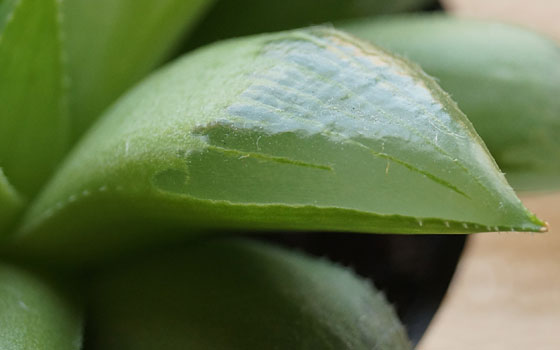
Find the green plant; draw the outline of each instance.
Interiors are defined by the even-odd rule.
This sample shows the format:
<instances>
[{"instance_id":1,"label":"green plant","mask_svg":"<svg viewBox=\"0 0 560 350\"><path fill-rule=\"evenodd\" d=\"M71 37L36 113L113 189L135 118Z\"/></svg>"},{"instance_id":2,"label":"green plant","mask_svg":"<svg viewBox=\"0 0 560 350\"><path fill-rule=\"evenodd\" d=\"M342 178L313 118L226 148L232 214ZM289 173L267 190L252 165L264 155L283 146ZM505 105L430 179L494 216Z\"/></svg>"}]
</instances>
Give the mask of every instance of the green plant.
<instances>
[{"instance_id":1,"label":"green plant","mask_svg":"<svg viewBox=\"0 0 560 350\"><path fill-rule=\"evenodd\" d=\"M416 66L376 46L329 27L315 27L229 40L195 51L162 68L121 97L121 93L164 59L183 28L190 28L208 1L54 1L0 0L0 167L0 228L2 257L36 268L41 265L62 280L86 270L96 276L78 284L40 281L7 267L0 271L0 293L9 311L0 315L0 347L10 349L80 349L82 321L74 300L55 290L80 287L89 316L90 348L146 349L188 345L203 348L264 348L268 340L281 348L409 348L391 308L371 286L339 267L268 246L244 241L219 242L216 236L238 232L286 230L351 231L369 233L467 233L487 231L545 231L545 224L524 208L465 115L435 81ZM166 251L146 261L141 253L166 245ZM23 317L28 299L37 304L32 317ZM191 241L190 245L170 254L169 244ZM535 94L547 102L552 98L544 87ZM152 302L164 293L166 304ZM260 326L263 333L243 335ZM361 307L372 308L362 316L357 313ZM40 302L34 292L48 295ZM97 116L114 100L98 122ZM218 243L192 243L215 239ZM183 337L186 328L194 337Z\"/></svg>"}]
</instances>

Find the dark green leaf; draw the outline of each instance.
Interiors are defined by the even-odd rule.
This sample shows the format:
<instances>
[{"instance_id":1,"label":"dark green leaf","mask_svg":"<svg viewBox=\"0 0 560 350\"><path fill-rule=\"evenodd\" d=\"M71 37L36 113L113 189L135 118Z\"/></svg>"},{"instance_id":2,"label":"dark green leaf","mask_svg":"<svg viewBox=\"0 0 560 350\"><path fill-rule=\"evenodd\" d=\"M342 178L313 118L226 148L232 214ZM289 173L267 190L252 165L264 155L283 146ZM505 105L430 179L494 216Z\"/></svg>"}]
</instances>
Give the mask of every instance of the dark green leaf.
<instances>
[{"instance_id":1,"label":"dark green leaf","mask_svg":"<svg viewBox=\"0 0 560 350\"><path fill-rule=\"evenodd\" d=\"M76 0L5 0L0 5L0 100L3 104L0 119L0 165L16 189L29 198L36 193L74 141L105 108L127 88L164 59L183 31L192 24L210 0L98 0L94 1Z\"/></svg>"},{"instance_id":2,"label":"dark green leaf","mask_svg":"<svg viewBox=\"0 0 560 350\"><path fill-rule=\"evenodd\" d=\"M15 239L20 249L43 254L87 259L121 249L171 239L168 229L183 228L179 235L191 235L217 229L320 230L408 233L461 233L505 230L544 231L543 224L522 206L465 116L435 82L414 66L341 32L321 27L228 41L196 52L161 70L121 100L84 139L29 212Z\"/></svg>"},{"instance_id":3,"label":"dark green leaf","mask_svg":"<svg viewBox=\"0 0 560 350\"><path fill-rule=\"evenodd\" d=\"M492 154L515 188L525 190L560 188L560 47L553 41L533 32L511 25L441 16L399 16L344 24L342 28L418 62L428 73L438 78L443 88L450 93L472 122L488 146Z\"/></svg>"},{"instance_id":4,"label":"dark green leaf","mask_svg":"<svg viewBox=\"0 0 560 350\"><path fill-rule=\"evenodd\" d=\"M351 350L371 349L388 350L411 349L409 341L393 310L382 295L367 282L358 278L352 273L327 261L312 258L254 242L238 240L227 240L193 245L185 249L167 253L127 267L112 268L109 274L95 280L92 286L93 297L89 339L91 350L141 350L166 349L258 350L265 349L290 350L296 349Z\"/></svg>"}]
</instances>

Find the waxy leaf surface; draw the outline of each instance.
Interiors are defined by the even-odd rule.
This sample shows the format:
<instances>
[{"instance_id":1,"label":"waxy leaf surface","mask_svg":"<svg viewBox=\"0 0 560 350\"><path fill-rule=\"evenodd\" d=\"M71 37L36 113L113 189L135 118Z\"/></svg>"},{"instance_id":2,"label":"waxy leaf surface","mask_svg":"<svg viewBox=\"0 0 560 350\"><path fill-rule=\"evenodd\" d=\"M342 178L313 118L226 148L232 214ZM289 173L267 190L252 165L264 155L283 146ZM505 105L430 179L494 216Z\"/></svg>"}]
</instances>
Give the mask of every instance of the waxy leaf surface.
<instances>
[{"instance_id":1,"label":"waxy leaf surface","mask_svg":"<svg viewBox=\"0 0 560 350\"><path fill-rule=\"evenodd\" d=\"M0 165L16 189L29 200L34 196L70 147L100 113L127 88L166 58L170 50L187 27L193 24L210 0L94 0L5 0L0 3Z\"/></svg>"},{"instance_id":2,"label":"waxy leaf surface","mask_svg":"<svg viewBox=\"0 0 560 350\"><path fill-rule=\"evenodd\" d=\"M371 45L332 29L314 28L224 42L196 52L159 71L116 104L78 146L26 216L14 239L22 251L85 259L125 248L218 229L269 230L329 230L406 233L467 232L507 230L544 231L543 224L522 206L465 116L433 80L415 67Z\"/></svg>"},{"instance_id":3,"label":"waxy leaf surface","mask_svg":"<svg viewBox=\"0 0 560 350\"><path fill-rule=\"evenodd\" d=\"M112 267L110 272L94 280L91 288L92 310L89 326L89 350L211 349L218 350L257 350L273 348L279 350L306 349L399 350L412 349L395 313L382 294L365 281L348 271L327 261L312 258L259 243L242 240L210 240L209 242L192 244L185 249L177 249L128 266Z\"/></svg>"},{"instance_id":4,"label":"waxy leaf surface","mask_svg":"<svg viewBox=\"0 0 560 350\"><path fill-rule=\"evenodd\" d=\"M450 93L471 121L514 188L521 190L539 190L560 187L560 45L547 38L525 29L510 25L491 22L430 15L422 15L389 17L378 20L371 19L343 24L342 28L415 61L428 73L436 77L443 88Z\"/></svg>"},{"instance_id":5,"label":"waxy leaf surface","mask_svg":"<svg viewBox=\"0 0 560 350\"><path fill-rule=\"evenodd\" d=\"M68 296L52 284L26 271L0 263L0 349L5 350L81 350L81 346L83 325L81 312L74 302L69 300Z\"/></svg>"}]
</instances>

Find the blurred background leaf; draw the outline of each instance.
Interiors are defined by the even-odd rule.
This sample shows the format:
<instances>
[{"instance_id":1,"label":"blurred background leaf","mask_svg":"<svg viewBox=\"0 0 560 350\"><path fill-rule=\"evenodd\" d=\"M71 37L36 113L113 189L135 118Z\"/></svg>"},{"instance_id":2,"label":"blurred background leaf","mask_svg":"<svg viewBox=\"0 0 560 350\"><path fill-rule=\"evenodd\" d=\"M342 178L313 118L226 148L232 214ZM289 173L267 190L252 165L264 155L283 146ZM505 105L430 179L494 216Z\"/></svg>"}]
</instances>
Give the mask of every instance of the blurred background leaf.
<instances>
[{"instance_id":1,"label":"blurred background leaf","mask_svg":"<svg viewBox=\"0 0 560 350\"><path fill-rule=\"evenodd\" d=\"M90 291L92 302L86 350L212 349L216 350L305 349L399 350L412 349L403 327L383 295L368 282L358 277L350 271L327 261L263 244L239 239L216 239L166 251L146 259L114 266L92 281Z\"/></svg>"}]
</instances>

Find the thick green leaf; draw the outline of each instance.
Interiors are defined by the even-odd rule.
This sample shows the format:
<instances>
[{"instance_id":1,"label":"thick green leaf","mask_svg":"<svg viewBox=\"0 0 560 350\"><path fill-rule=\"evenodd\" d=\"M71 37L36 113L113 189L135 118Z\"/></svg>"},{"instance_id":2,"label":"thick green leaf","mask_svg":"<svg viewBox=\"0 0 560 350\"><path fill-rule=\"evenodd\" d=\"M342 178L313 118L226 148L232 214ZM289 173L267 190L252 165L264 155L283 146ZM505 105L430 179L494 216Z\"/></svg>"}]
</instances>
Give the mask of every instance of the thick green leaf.
<instances>
[{"instance_id":1,"label":"thick green leaf","mask_svg":"<svg viewBox=\"0 0 560 350\"><path fill-rule=\"evenodd\" d=\"M17 1L4 1L0 9L0 67L0 99L1 103L0 126L0 165L15 188L25 196L29 196L36 192L42 183L53 170L56 163L63 155L68 144L67 86L64 79L65 73L60 28L59 3L53 0L38 1L21 0Z\"/></svg>"},{"instance_id":2,"label":"thick green leaf","mask_svg":"<svg viewBox=\"0 0 560 350\"><path fill-rule=\"evenodd\" d=\"M192 245L186 249L166 253L128 267L112 268L109 274L95 280L92 286L93 297L89 339L90 349L111 350L196 349L231 350L276 349L280 350L307 349L344 350L374 349L387 350L411 349L409 341L393 310L380 292L374 290L371 284L358 278L349 271L325 261L286 251L259 243L241 240L226 240Z\"/></svg>"},{"instance_id":3,"label":"thick green leaf","mask_svg":"<svg viewBox=\"0 0 560 350\"><path fill-rule=\"evenodd\" d=\"M560 187L560 47L555 42L533 32L514 26L490 22L428 15L389 17L379 20L367 20L341 25L344 29L405 56L417 62L430 74L438 78L443 88L450 93L472 122L509 180L518 189L528 190Z\"/></svg>"},{"instance_id":4,"label":"thick green leaf","mask_svg":"<svg viewBox=\"0 0 560 350\"><path fill-rule=\"evenodd\" d=\"M65 38L67 42L68 65L70 81L70 105L73 118L73 128L72 132L74 140L79 137L110 103L167 57L181 35L192 26L213 0L63 0Z\"/></svg>"},{"instance_id":5,"label":"thick green leaf","mask_svg":"<svg viewBox=\"0 0 560 350\"><path fill-rule=\"evenodd\" d=\"M82 0L4 0L0 5L0 100L3 104L0 119L0 165L17 190L27 197L31 197L36 193L73 142L105 108L127 88L163 60L185 29L192 24L211 0L98 0L94 1Z\"/></svg>"},{"instance_id":6,"label":"thick green leaf","mask_svg":"<svg viewBox=\"0 0 560 350\"><path fill-rule=\"evenodd\" d=\"M30 210L14 240L22 251L86 259L127 247L171 239L168 229L183 228L177 235L199 233L214 229L323 230L406 233L467 232L508 230L541 231L544 225L522 206L467 119L437 84L416 67L343 33L325 28L314 28L224 42L199 51L163 69L121 100L85 138Z\"/></svg>"},{"instance_id":7,"label":"thick green leaf","mask_svg":"<svg viewBox=\"0 0 560 350\"><path fill-rule=\"evenodd\" d=\"M0 238L4 235L11 225L16 217L22 209L24 202L19 194L8 181L1 168L0 169Z\"/></svg>"},{"instance_id":8,"label":"thick green leaf","mask_svg":"<svg viewBox=\"0 0 560 350\"><path fill-rule=\"evenodd\" d=\"M435 0L286 0L219 0L195 30L187 43L188 48L196 47L219 40L247 35L290 29L344 19L407 11L417 10L435 3Z\"/></svg>"},{"instance_id":9,"label":"thick green leaf","mask_svg":"<svg viewBox=\"0 0 560 350\"><path fill-rule=\"evenodd\" d=\"M68 300L67 296L51 284L27 272L4 264L0 264L0 349L5 350L81 350L82 330L82 317L81 313L74 303Z\"/></svg>"}]
</instances>

